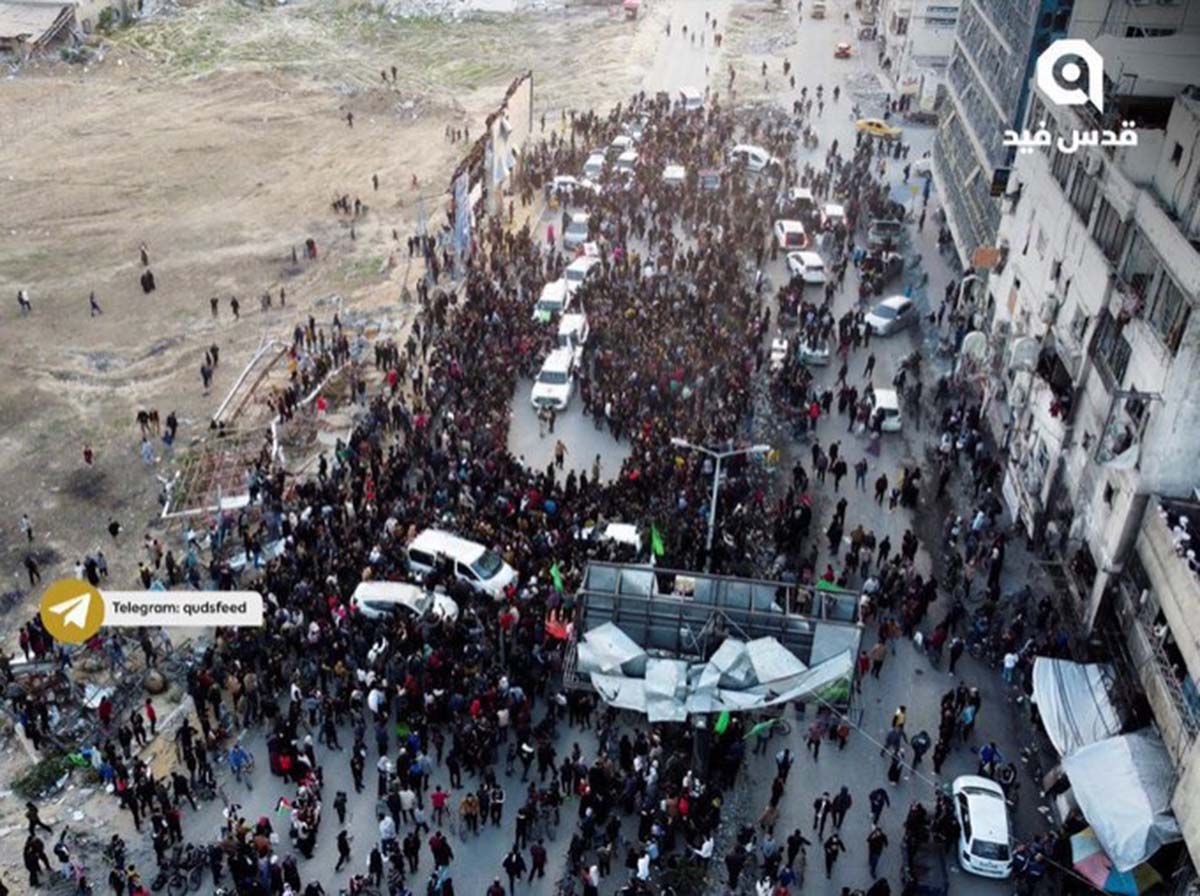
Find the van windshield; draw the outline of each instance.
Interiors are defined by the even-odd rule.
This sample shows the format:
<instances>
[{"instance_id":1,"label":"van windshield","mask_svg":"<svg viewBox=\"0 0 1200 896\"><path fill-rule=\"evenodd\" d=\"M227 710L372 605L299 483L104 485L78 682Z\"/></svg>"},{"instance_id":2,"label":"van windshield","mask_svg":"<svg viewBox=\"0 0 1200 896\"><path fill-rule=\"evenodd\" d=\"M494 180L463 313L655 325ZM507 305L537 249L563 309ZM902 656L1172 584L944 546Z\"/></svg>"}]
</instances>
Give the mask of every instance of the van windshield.
<instances>
[{"instance_id":1,"label":"van windshield","mask_svg":"<svg viewBox=\"0 0 1200 896\"><path fill-rule=\"evenodd\" d=\"M1007 844L976 839L971 847L971 852L982 859L1000 861L1006 861L1009 857L1009 849Z\"/></svg>"},{"instance_id":2,"label":"van windshield","mask_svg":"<svg viewBox=\"0 0 1200 896\"><path fill-rule=\"evenodd\" d=\"M564 384L569 380L566 371L556 370L542 370L538 376L538 382L543 384L552 385L559 385Z\"/></svg>"},{"instance_id":3,"label":"van windshield","mask_svg":"<svg viewBox=\"0 0 1200 896\"><path fill-rule=\"evenodd\" d=\"M494 577L500 572L503 567L503 561L498 555L489 550L485 550L483 554L471 565L471 569L474 571L481 581L487 581Z\"/></svg>"}]
</instances>

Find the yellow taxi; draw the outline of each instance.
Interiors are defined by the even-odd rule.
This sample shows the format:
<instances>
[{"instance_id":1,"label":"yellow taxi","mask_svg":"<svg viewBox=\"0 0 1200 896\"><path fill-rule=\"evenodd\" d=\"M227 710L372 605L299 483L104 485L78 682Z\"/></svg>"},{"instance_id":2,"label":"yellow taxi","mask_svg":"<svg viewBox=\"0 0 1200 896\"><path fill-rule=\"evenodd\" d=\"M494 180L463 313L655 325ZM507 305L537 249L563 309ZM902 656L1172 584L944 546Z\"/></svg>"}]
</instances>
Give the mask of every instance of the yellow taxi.
<instances>
[{"instance_id":1,"label":"yellow taxi","mask_svg":"<svg viewBox=\"0 0 1200 896\"><path fill-rule=\"evenodd\" d=\"M857 121L855 126L858 131L877 137L889 140L899 139L902 133L901 129L887 124L884 120L875 118L864 118Z\"/></svg>"}]
</instances>

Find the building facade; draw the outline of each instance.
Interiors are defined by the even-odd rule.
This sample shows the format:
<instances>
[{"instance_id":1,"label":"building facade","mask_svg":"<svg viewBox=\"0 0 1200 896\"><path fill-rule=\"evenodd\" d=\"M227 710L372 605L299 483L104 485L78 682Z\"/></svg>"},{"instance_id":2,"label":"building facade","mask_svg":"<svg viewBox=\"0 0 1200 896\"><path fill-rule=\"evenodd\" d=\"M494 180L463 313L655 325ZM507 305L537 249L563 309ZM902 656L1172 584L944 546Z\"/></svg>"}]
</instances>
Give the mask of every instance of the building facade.
<instances>
[{"instance_id":1,"label":"building facade","mask_svg":"<svg viewBox=\"0 0 1200 896\"><path fill-rule=\"evenodd\" d=\"M932 102L943 79L953 51L960 4L958 0L885 0L880 15L885 52L892 65L892 70L899 94L914 96L921 107L932 112Z\"/></svg>"},{"instance_id":2,"label":"building facade","mask_svg":"<svg viewBox=\"0 0 1200 896\"><path fill-rule=\"evenodd\" d=\"M1014 159L1012 151L1003 145L1003 134L1025 120L1030 94L1029 87L1037 57L1056 39L1068 37L1092 40L1104 36L1120 40L1169 37L1196 40L1200 26L1200 5L1190 0L962 0L951 59L945 73L949 100L942 111L933 151L933 172L960 262L970 267L976 248L994 246L1002 208L998 197Z\"/></svg>"}]
</instances>

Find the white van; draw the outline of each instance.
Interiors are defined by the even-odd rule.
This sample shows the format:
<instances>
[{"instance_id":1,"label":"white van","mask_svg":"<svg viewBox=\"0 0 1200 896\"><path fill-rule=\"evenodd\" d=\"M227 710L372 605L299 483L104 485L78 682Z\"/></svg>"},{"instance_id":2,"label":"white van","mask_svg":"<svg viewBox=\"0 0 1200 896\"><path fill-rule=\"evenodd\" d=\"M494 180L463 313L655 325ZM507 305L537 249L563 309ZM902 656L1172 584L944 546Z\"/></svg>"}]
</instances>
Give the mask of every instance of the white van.
<instances>
[{"instance_id":1,"label":"white van","mask_svg":"<svg viewBox=\"0 0 1200 896\"><path fill-rule=\"evenodd\" d=\"M679 90L681 101L681 105L685 111L695 111L703 108L704 104L704 95L702 91L695 87L691 86L685 86Z\"/></svg>"},{"instance_id":2,"label":"white van","mask_svg":"<svg viewBox=\"0 0 1200 896\"><path fill-rule=\"evenodd\" d=\"M902 428L902 417L897 393L893 390L887 389L877 389L875 393L875 412L882 415L881 430L885 432L899 432Z\"/></svg>"},{"instance_id":3,"label":"white van","mask_svg":"<svg viewBox=\"0 0 1200 896\"><path fill-rule=\"evenodd\" d=\"M552 351L544 361L531 389L531 403L535 410L550 408L561 411L566 409L573 394L574 378L574 351L568 348L559 348Z\"/></svg>"},{"instance_id":4,"label":"white van","mask_svg":"<svg viewBox=\"0 0 1200 896\"><path fill-rule=\"evenodd\" d=\"M504 595L504 589L516 579L516 572L503 561L501 557L482 545L459 537L443 530L427 529L416 536L406 549L407 566L416 575L424 575L434 570L440 561L453 564L454 577L480 592L500 600Z\"/></svg>"},{"instance_id":5,"label":"white van","mask_svg":"<svg viewBox=\"0 0 1200 896\"><path fill-rule=\"evenodd\" d=\"M563 246L570 248L578 246L588 241L589 231L590 215L584 211L571 214L566 228L563 233Z\"/></svg>"},{"instance_id":6,"label":"white van","mask_svg":"<svg viewBox=\"0 0 1200 896\"><path fill-rule=\"evenodd\" d=\"M585 178L591 181L597 180L603 172L606 166L606 157L604 151L593 151L588 157L584 164L582 171Z\"/></svg>"},{"instance_id":7,"label":"white van","mask_svg":"<svg viewBox=\"0 0 1200 896\"><path fill-rule=\"evenodd\" d=\"M571 262L565 271L564 278L566 285L566 292L568 299L584 283L591 273L600 263L599 258L585 254Z\"/></svg>"},{"instance_id":8,"label":"white van","mask_svg":"<svg viewBox=\"0 0 1200 896\"><path fill-rule=\"evenodd\" d=\"M557 333L558 347L571 350L573 354L576 367L581 363L584 347L588 340L590 332L587 318L585 314L576 312L563 314L560 319Z\"/></svg>"},{"instance_id":9,"label":"white van","mask_svg":"<svg viewBox=\"0 0 1200 896\"><path fill-rule=\"evenodd\" d=\"M636 150L631 149L621 153L616 160L615 167L616 171L626 176L631 176L635 171L639 156Z\"/></svg>"},{"instance_id":10,"label":"white van","mask_svg":"<svg viewBox=\"0 0 1200 896\"><path fill-rule=\"evenodd\" d=\"M533 320L541 322L546 322L564 310L569 303L570 292L566 278L562 278L545 284L533 312Z\"/></svg>"},{"instance_id":11,"label":"white van","mask_svg":"<svg viewBox=\"0 0 1200 896\"><path fill-rule=\"evenodd\" d=\"M459 605L451 598L439 592L431 592L416 584L388 581L364 581L359 584L351 596L351 605L367 619L391 619L399 613L408 615L418 620L430 615L439 620L454 621L459 617Z\"/></svg>"}]
</instances>

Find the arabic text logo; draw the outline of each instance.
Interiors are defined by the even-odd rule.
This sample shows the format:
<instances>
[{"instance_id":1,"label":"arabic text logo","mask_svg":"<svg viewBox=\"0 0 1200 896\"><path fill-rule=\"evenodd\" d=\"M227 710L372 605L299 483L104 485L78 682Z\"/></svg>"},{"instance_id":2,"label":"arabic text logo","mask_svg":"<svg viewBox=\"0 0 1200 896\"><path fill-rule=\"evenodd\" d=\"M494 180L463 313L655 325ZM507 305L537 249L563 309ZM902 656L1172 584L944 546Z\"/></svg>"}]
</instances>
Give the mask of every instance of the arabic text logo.
<instances>
[{"instance_id":1,"label":"arabic text logo","mask_svg":"<svg viewBox=\"0 0 1200 896\"><path fill-rule=\"evenodd\" d=\"M51 584L47 589L40 603L40 617L47 631L58 641L73 644L80 644L92 638L104 623L105 610L104 601L98 591L82 580L74 579L62 579Z\"/></svg>"},{"instance_id":2,"label":"arabic text logo","mask_svg":"<svg viewBox=\"0 0 1200 896\"><path fill-rule=\"evenodd\" d=\"M1054 42L1039 56L1036 65L1036 83L1050 100L1060 105L1075 106L1090 102L1098 112L1103 111L1103 62L1101 56L1083 39L1062 39Z\"/></svg>"}]
</instances>

